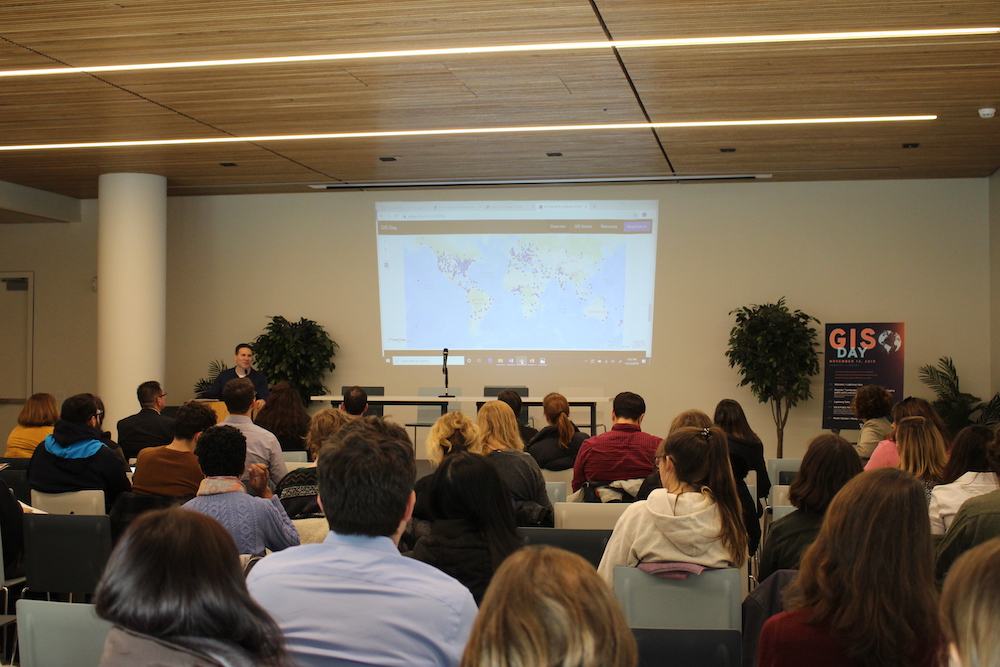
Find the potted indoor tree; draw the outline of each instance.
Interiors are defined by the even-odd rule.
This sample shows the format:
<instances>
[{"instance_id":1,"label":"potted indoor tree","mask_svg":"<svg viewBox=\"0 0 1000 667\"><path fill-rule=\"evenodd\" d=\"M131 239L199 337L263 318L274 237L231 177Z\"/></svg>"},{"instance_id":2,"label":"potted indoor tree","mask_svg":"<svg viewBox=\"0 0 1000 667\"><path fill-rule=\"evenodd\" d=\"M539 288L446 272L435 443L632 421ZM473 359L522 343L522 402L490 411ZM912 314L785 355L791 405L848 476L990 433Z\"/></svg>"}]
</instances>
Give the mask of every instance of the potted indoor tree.
<instances>
[{"instance_id":1,"label":"potted indoor tree","mask_svg":"<svg viewBox=\"0 0 1000 667\"><path fill-rule=\"evenodd\" d=\"M265 332L256 338L253 344L254 366L266 375L271 384L281 381L289 381L299 392L304 404L308 406L311 395L328 394L328 388L323 384L324 374L335 369L332 359L339 345L333 341L324 328L315 321L303 318L296 322L292 322L281 316L274 316L265 328Z\"/></svg>"}]
</instances>

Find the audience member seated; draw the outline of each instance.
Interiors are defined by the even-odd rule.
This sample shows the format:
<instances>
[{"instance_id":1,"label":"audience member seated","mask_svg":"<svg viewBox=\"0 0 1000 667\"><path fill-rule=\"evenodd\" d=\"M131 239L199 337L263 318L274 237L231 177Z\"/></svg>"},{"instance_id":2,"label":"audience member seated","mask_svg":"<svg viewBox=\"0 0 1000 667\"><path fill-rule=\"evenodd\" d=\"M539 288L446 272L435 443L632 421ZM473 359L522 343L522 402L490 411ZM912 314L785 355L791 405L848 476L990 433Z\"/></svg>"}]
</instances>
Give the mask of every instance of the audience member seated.
<instances>
[{"instance_id":1,"label":"audience member seated","mask_svg":"<svg viewBox=\"0 0 1000 667\"><path fill-rule=\"evenodd\" d=\"M150 512L135 521L115 548L96 592L96 614L115 625L107 636L101 667L132 667L142 665L205 667L283 667L288 664L280 630L267 613L249 597L235 544L225 529L210 517L178 508Z\"/></svg>"},{"instance_id":2,"label":"audience member seated","mask_svg":"<svg viewBox=\"0 0 1000 667\"><path fill-rule=\"evenodd\" d=\"M127 460L134 459L143 448L167 445L174 440L174 419L160 414L165 406L165 393L158 381L146 381L137 387L137 397L141 408L138 413L120 420L116 426L120 445Z\"/></svg>"},{"instance_id":3,"label":"audience member seated","mask_svg":"<svg viewBox=\"0 0 1000 667\"><path fill-rule=\"evenodd\" d=\"M375 417L360 417L337 431L321 452L318 464L321 503L331 530L322 543L308 544L265 557L248 573L248 586L252 595L272 615L284 633L289 652L299 667L321 667L331 665L377 665L388 667L419 665L457 666L478 609L468 589L433 566L401 555L396 545L413 508L416 467L411 443L403 427Z\"/></svg>"},{"instance_id":4,"label":"audience member seated","mask_svg":"<svg viewBox=\"0 0 1000 667\"><path fill-rule=\"evenodd\" d=\"M283 451L300 451L304 449L305 439L310 426L310 416L306 410L298 390L286 381L280 381L272 387L267 403L258 413L254 420L257 426L264 428L275 435Z\"/></svg>"},{"instance_id":5,"label":"audience member seated","mask_svg":"<svg viewBox=\"0 0 1000 667\"><path fill-rule=\"evenodd\" d=\"M430 507L433 517L429 535L419 538L410 556L434 566L457 579L471 591L477 603L481 602L491 578L504 559L522 546L517 530L515 518L509 495L494 467L482 455L466 452L457 452L446 457L432 476L429 489Z\"/></svg>"},{"instance_id":6,"label":"audience member seated","mask_svg":"<svg viewBox=\"0 0 1000 667\"><path fill-rule=\"evenodd\" d=\"M260 498L249 495L240 479L246 454L246 439L240 431L230 426L216 426L205 431L199 440L195 454L205 476L200 485L195 498L184 504L185 508L211 516L224 526L232 536L240 554L263 555L266 550L276 551L299 544L299 535L278 499L269 489L267 468L260 464L251 465L248 485Z\"/></svg>"},{"instance_id":7,"label":"audience member seated","mask_svg":"<svg viewBox=\"0 0 1000 667\"><path fill-rule=\"evenodd\" d=\"M250 380L254 388L256 399L250 407L260 410L268 399L270 392L268 380L264 374L251 367L253 356L252 347L246 343L241 343L236 346L234 357L235 364L233 368L223 370L218 374L209 390L202 395L207 398L220 398L225 387L232 380L243 378Z\"/></svg>"},{"instance_id":8,"label":"audience member seated","mask_svg":"<svg viewBox=\"0 0 1000 667\"><path fill-rule=\"evenodd\" d=\"M769 478L761 440L750 427L741 405L733 399L724 399L716 406L713 422L727 434L730 460L738 488L749 495L745 480L750 470L756 471L756 483L755 514L758 521L764 510L759 500L768 498L772 482Z\"/></svg>"},{"instance_id":9,"label":"audience member seated","mask_svg":"<svg viewBox=\"0 0 1000 667\"><path fill-rule=\"evenodd\" d=\"M55 422L60 416L54 396L47 393L37 393L32 395L27 399L18 414L17 424L7 438L5 458L30 458L36 448L47 436L52 434Z\"/></svg>"},{"instance_id":10,"label":"audience member seated","mask_svg":"<svg viewBox=\"0 0 1000 667\"><path fill-rule=\"evenodd\" d=\"M834 498L828 509L818 537L804 555L799 575L786 591L786 611L769 619L764 625L759 643L758 662L759 667L843 666L874 667L913 665L931 667L939 664L939 638L930 531L922 485L910 474L894 468L882 468L855 476Z\"/></svg>"},{"instance_id":11,"label":"audience member seated","mask_svg":"<svg viewBox=\"0 0 1000 667\"><path fill-rule=\"evenodd\" d=\"M947 458L944 442L934 424L923 417L905 417L895 424L896 443L899 453L899 468L912 474L924 484L927 502L929 506L933 488L942 481Z\"/></svg>"},{"instance_id":12,"label":"audience member seated","mask_svg":"<svg viewBox=\"0 0 1000 667\"><path fill-rule=\"evenodd\" d=\"M497 400L506 403L511 409L515 415L515 419L518 425L518 431L524 445L538 434L538 430L520 422L520 418L523 407L521 396L514 389L502 389L497 396Z\"/></svg>"},{"instance_id":13,"label":"audience member seated","mask_svg":"<svg viewBox=\"0 0 1000 667\"><path fill-rule=\"evenodd\" d=\"M940 614L942 629L948 648L949 665L956 667L994 667L1000 663L1000 635L996 632L1000 622L1000 539L993 539L967 552L960 558L944 583L940 604Z\"/></svg>"},{"instance_id":14,"label":"audience member seated","mask_svg":"<svg viewBox=\"0 0 1000 667\"><path fill-rule=\"evenodd\" d=\"M931 404L926 400L915 397L908 397L892 406L892 412L894 424L892 430L885 440L879 443L871 457L865 464L865 471L879 467L897 467L899 463L899 453L897 445L896 429L900 421L907 417L920 416L928 420L934 427L943 441L946 452L951 450L951 437L943 421Z\"/></svg>"},{"instance_id":15,"label":"audience member seated","mask_svg":"<svg viewBox=\"0 0 1000 667\"><path fill-rule=\"evenodd\" d=\"M996 537L1000 537L1000 489L970 498L962 504L942 540L937 546L937 562L936 573L939 580L943 580L952 565L964 552L984 542ZM993 472L1000 475L1000 442L995 440L989 444L988 461Z\"/></svg>"},{"instance_id":16,"label":"audience member seated","mask_svg":"<svg viewBox=\"0 0 1000 667\"><path fill-rule=\"evenodd\" d=\"M617 601L588 562L579 556L551 546L528 546L510 556L498 570L485 596L462 659L462 667L560 665L578 667L634 667L637 663L637 647L632 633Z\"/></svg>"},{"instance_id":17,"label":"audience member seated","mask_svg":"<svg viewBox=\"0 0 1000 667\"><path fill-rule=\"evenodd\" d=\"M343 411L352 417L358 417L363 416L368 409L367 396L367 392L361 386L353 386L344 396L340 406Z\"/></svg>"},{"instance_id":18,"label":"audience member seated","mask_svg":"<svg viewBox=\"0 0 1000 667\"><path fill-rule=\"evenodd\" d=\"M174 440L168 445L144 448L139 452L132 480L132 491L138 494L177 497L190 497L197 493L204 476L194 453L198 441L203 432L216 425L217 416L213 409L202 403L190 401L179 408L174 426Z\"/></svg>"},{"instance_id":19,"label":"audience member seated","mask_svg":"<svg viewBox=\"0 0 1000 667\"><path fill-rule=\"evenodd\" d=\"M482 453L482 440L479 428L469 417L460 412L450 412L438 418L431 428L425 443L428 461L435 467L441 464L443 459L455 453L468 451ZM429 499L429 489L434 475L431 473L417 480L415 485L416 501L413 518L420 521L430 521L432 517Z\"/></svg>"},{"instance_id":20,"label":"audience member seated","mask_svg":"<svg viewBox=\"0 0 1000 667\"><path fill-rule=\"evenodd\" d=\"M685 562L712 568L740 566L747 560L747 537L727 450L726 434L719 428L683 427L673 432L657 448L656 459L664 487L652 491L646 501L636 502L626 509L617 522L597 571L613 587L614 567L635 566L643 562Z\"/></svg>"},{"instance_id":21,"label":"audience member seated","mask_svg":"<svg viewBox=\"0 0 1000 667\"><path fill-rule=\"evenodd\" d=\"M669 427L668 436L680 428L685 427L710 428L713 424L712 420L703 411L692 409L683 412L676 416ZM663 488L658 468L646 478L636 496L636 500L646 500L654 489ZM756 517L755 502L751 497L749 501L750 512ZM749 490L747 494L749 499Z\"/></svg>"},{"instance_id":22,"label":"audience member seated","mask_svg":"<svg viewBox=\"0 0 1000 667\"><path fill-rule=\"evenodd\" d=\"M247 445L245 468L241 478L245 483L248 479L251 466L257 462L267 468L272 482L277 485L288 472L278 440L271 432L254 424L249 415L254 403L254 387L248 378L240 378L226 384L222 391L222 399L225 403L229 414L221 423L238 429L245 436Z\"/></svg>"},{"instance_id":23,"label":"audience member seated","mask_svg":"<svg viewBox=\"0 0 1000 667\"><path fill-rule=\"evenodd\" d=\"M523 442L518 433L516 420L513 412L507 404L498 400L485 403L476 417L481 437L480 451L495 467L515 503L519 525L552 525L552 508L540 469L534 459L523 451Z\"/></svg>"},{"instance_id":24,"label":"audience member seated","mask_svg":"<svg viewBox=\"0 0 1000 667\"><path fill-rule=\"evenodd\" d=\"M842 487L854 477L862 472L862 465L854 447L840 436L832 434L823 434L816 437L810 442L797 475L790 486L788 496L790 503L797 508L794 512L774 522L771 526L761 554L760 567L761 582L779 569L799 569L802 556L818 535L825 514L830 503Z\"/></svg>"},{"instance_id":25,"label":"audience member seated","mask_svg":"<svg viewBox=\"0 0 1000 667\"><path fill-rule=\"evenodd\" d=\"M323 444L340 428L350 421L350 417L342 410L330 408L322 411L313 416L306 439L306 448L312 463L308 466L296 469L287 474L276 487L275 492L290 519L298 519L322 517L322 510L317 502L318 486L316 462Z\"/></svg>"},{"instance_id":26,"label":"audience member seated","mask_svg":"<svg viewBox=\"0 0 1000 667\"><path fill-rule=\"evenodd\" d=\"M23 509L6 482L0 479L0 534L2 538L4 572L7 579L23 575L24 566L23 561L24 542L23 531Z\"/></svg>"},{"instance_id":27,"label":"audience member seated","mask_svg":"<svg viewBox=\"0 0 1000 667\"><path fill-rule=\"evenodd\" d=\"M883 387L876 385L865 385L857 389L851 403L851 408L857 418L863 422L858 440L854 447L863 464L868 462L879 443L888 438L893 427L888 418L893 402L892 395Z\"/></svg>"},{"instance_id":28,"label":"audience member seated","mask_svg":"<svg viewBox=\"0 0 1000 667\"><path fill-rule=\"evenodd\" d=\"M932 535L943 535L947 531L963 503L970 498L1000 489L997 474L992 471L988 458L988 452L995 435L990 428L980 425L971 425L961 430L954 440L952 450L943 474L942 483L932 490L929 511Z\"/></svg>"},{"instance_id":29,"label":"audience member seated","mask_svg":"<svg viewBox=\"0 0 1000 667\"><path fill-rule=\"evenodd\" d=\"M588 438L569 418L570 409L567 400L563 395L553 392L543 398L543 413L548 425L531 438L526 446L526 451L534 458L541 468L556 471L572 469L582 443Z\"/></svg>"},{"instance_id":30,"label":"audience member seated","mask_svg":"<svg viewBox=\"0 0 1000 667\"><path fill-rule=\"evenodd\" d=\"M630 392L623 392L614 397L612 415L614 423L610 431L585 440L575 460L572 491L580 490L586 483L601 485L622 480L642 480L655 470L654 455L662 439L640 431L646 408L645 403L640 395ZM641 481L631 496L638 492Z\"/></svg>"},{"instance_id":31,"label":"audience member seated","mask_svg":"<svg viewBox=\"0 0 1000 667\"><path fill-rule=\"evenodd\" d=\"M94 394L94 399L98 409L98 420L96 428L101 435L100 440L105 445L120 458L124 470L128 473L131 469L123 451L118 443L113 440L111 432L103 429L103 425L104 417L106 413L104 404L100 396Z\"/></svg>"},{"instance_id":32,"label":"audience member seated","mask_svg":"<svg viewBox=\"0 0 1000 667\"><path fill-rule=\"evenodd\" d=\"M32 489L47 493L57 493L90 489L104 490L107 510L111 507L119 494L131 488L120 456L107 447L101 440L101 433L97 428L103 416L100 412L94 396L88 393L71 396L64 401L61 407L60 419L55 423L54 430L33 453L27 469L27 479Z\"/></svg>"}]
</instances>

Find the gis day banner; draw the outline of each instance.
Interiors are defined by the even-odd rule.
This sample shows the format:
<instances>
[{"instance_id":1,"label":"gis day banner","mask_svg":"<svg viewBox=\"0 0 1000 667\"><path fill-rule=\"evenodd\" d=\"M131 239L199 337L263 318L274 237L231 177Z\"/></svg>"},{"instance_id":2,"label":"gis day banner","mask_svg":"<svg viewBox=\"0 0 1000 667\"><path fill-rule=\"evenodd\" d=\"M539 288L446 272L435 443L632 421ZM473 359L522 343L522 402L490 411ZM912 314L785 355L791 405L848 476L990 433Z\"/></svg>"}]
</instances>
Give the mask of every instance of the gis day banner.
<instances>
[{"instance_id":1,"label":"gis day banner","mask_svg":"<svg viewBox=\"0 0 1000 667\"><path fill-rule=\"evenodd\" d=\"M874 384L885 387L894 396L894 402L903 399L904 323L826 324L823 429L860 429L860 423L851 409L850 404L857 388L865 385Z\"/></svg>"}]
</instances>

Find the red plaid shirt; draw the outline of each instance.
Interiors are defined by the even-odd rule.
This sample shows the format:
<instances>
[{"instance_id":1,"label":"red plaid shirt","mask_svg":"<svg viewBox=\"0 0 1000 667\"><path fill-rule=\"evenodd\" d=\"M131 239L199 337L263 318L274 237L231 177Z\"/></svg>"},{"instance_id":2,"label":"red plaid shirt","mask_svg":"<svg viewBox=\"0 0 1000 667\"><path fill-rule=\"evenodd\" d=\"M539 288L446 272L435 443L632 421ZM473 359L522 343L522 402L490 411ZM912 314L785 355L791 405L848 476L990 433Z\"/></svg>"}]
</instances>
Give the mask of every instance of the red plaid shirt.
<instances>
[{"instance_id":1,"label":"red plaid shirt","mask_svg":"<svg viewBox=\"0 0 1000 667\"><path fill-rule=\"evenodd\" d=\"M585 481L609 482L619 480L644 478L655 470L654 459L656 450L662 438L642 432L638 425L626 423L617 423L608 432L588 439L583 442L575 461L572 485L573 491L578 490Z\"/></svg>"}]
</instances>

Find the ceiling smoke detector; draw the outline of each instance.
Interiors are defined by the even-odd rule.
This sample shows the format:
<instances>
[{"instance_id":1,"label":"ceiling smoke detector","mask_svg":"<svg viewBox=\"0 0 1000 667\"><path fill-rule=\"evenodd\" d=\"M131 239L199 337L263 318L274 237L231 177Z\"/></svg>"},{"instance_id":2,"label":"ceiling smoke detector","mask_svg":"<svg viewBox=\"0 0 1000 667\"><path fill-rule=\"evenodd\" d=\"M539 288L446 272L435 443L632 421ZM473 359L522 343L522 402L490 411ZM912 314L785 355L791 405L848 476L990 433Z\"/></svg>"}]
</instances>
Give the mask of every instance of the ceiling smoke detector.
<instances>
[{"instance_id":1,"label":"ceiling smoke detector","mask_svg":"<svg viewBox=\"0 0 1000 667\"><path fill-rule=\"evenodd\" d=\"M996 108L982 108L978 110L980 118L993 118L996 113Z\"/></svg>"}]
</instances>

